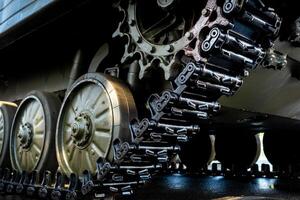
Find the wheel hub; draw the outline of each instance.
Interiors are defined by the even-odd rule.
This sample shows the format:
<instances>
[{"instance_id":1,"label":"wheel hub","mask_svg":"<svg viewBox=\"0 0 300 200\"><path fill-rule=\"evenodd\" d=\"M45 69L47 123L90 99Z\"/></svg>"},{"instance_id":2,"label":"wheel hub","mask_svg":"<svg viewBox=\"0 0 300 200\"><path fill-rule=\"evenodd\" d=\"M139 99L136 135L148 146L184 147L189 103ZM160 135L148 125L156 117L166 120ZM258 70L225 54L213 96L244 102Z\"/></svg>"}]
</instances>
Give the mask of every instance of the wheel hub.
<instances>
[{"instance_id":1,"label":"wheel hub","mask_svg":"<svg viewBox=\"0 0 300 200\"><path fill-rule=\"evenodd\" d=\"M72 139L74 144L79 148L84 148L89 145L88 144L90 140L92 133L92 123L91 119L89 115L85 113L81 113L77 116L76 116L71 128L72 131L71 136Z\"/></svg>"},{"instance_id":2,"label":"wheel hub","mask_svg":"<svg viewBox=\"0 0 300 200\"><path fill-rule=\"evenodd\" d=\"M27 122L28 123L26 123L22 125L21 126L19 132L17 136L20 142L20 147L21 145L22 149L29 149L30 146L32 142L33 136L33 129L31 124Z\"/></svg>"}]
</instances>

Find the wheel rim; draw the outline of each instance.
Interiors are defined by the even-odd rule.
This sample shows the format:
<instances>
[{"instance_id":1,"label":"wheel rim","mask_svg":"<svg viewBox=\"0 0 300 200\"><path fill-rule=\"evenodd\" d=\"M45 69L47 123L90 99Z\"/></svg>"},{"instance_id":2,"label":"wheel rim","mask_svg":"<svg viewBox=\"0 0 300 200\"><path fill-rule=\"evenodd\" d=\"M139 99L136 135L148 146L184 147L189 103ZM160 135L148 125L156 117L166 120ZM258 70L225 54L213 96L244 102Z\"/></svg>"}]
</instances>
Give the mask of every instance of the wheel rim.
<instances>
[{"instance_id":1,"label":"wheel rim","mask_svg":"<svg viewBox=\"0 0 300 200\"><path fill-rule=\"evenodd\" d=\"M97 169L95 164L98 157L106 157L112 137L112 113L111 104L106 90L102 85L91 82L86 83L80 84L77 89L70 94L69 99L73 97L71 100L66 102L64 112L63 121L61 125L61 130L64 130L63 137L59 138L62 145L63 157L69 161L68 166L69 170L77 172L82 172L85 168L94 171ZM80 160L80 165L78 162Z\"/></svg>"},{"instance_id":2,"label":"wheel rim","mask_svg":"<svg viewBox=\"0 0 300 200\"><path fill-rule=\"evenodd\" d=\"M12 149L13 153L12 160L13 166L20 171L24 170L31 171L36 169L39 163L43 150L44 146L45 134L45 116L44 112L43 107L39 99L34 96L30 96L23 100L23 101L19 107L16 115L14 121L12 130L11 141Z\"/></svg>"},{"instance_id":3,"label":"wheel rim","mask_svg":"<svg viewBox=\"0 0 300 200\"><path fill-rule=\"evenodd\" d=\"M1 156L3 149L2 151L3 147L4 133L5 135L4 130L5 130L4 127L5 129L4 124L4 119L3 114L0 108L0 154Z\"/></svg>"}]
</instances>

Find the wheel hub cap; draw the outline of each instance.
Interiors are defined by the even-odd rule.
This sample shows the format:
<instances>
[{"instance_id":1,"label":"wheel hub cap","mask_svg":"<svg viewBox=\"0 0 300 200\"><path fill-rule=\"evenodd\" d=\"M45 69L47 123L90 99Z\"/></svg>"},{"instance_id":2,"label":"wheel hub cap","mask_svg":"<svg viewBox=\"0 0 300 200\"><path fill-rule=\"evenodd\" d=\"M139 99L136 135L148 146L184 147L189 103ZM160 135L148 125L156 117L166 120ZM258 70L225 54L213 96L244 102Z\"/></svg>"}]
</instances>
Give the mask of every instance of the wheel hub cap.
<instances>
[{"instance_id":1,"label":"wheel hub cap","mask_svg":"<svg viewBox=\"0 0 300 200\"><path fill-rule=\"evenodd\" d=\"M84 148L88 145L91 138L92 133L91 126L92 125L90 117L89 118L88 114L82 113L80 113L75 119L71 129L72 130L71 137L73 141L74 144L79 148Z\"/></svg>"},{"instance_id":2,"label":"wheel hub cap","mask_svg":"<svg viewBox=\"0 0 300 200\"><path fill-rule=\"evenodd\" d=\"M28 149L30 146L32 142L33 134L32 126L31 124L27 122L28 123L23 124L20 128L19 132L17 136L20 142L20 146L24 149Z\"/></svg>"}]
</instances>

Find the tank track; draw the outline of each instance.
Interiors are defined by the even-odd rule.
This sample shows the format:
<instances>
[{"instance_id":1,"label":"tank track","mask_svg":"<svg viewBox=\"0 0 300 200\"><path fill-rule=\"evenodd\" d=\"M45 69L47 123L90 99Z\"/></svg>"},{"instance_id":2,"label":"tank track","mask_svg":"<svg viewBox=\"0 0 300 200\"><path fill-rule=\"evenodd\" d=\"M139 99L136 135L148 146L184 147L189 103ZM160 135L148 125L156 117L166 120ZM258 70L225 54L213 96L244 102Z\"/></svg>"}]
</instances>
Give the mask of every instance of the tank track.
<instances>
[{"instance_id":1,"label":"tank track","mask_svg":"<svg viewBox=\"0 0 300 200\"><path fill-rule=\"evenodd\" d=\"M247 1L226 0L223 6L223 12L230 22L228 26L220 26L214 25L201 43L200 49L201 59L197 60L188 55L183 57L181 71L172 82L172 89L166 90L159 94L153 94L149 97L147 105L150 115L143 119L134 119L129 126L132 134L132 142L123 142L118 139L113 141L114 155L114 161L110 162L101 157L97 162L97 174L94 178L89 171L84 171L80 179L73 173L68 179L64 174L57 172L54 178L49 170L40 175L36 172L25 172L21 173L8 169L1 170L0 187L0 193L27 195L33 197L44 198L73 200L88 196L101 199L108 198L112 196L130 196L134 193L134 189L148 181L156 174L162 173L174 170L171 163L174 158L181 150L181 145L189 142L195 134L201 134L201 124L207 124L213 116L222 108L217 101L220 96L233 96L243 83L242 78L250 73L246 70L253 69L263 62L265 67L282 68L282 62L275 62L282 59L281 55L276 55L273 50L269 51L279 31L281 21L274 11L262 4L260 0ZM212 170L204 169L199 172L205 175L211 175L259 177L279 177L298 178L291 172L283 172L278 169L271 172L267 165L263 166L261 172L255 164L250 171L237 171L233 168L228 170L217 164L213 164ZM244 24L254 29L243 35L233 27L233 23ZM201 14L205 16L212 10L208 7ZM257 31L256 37L251 36Z\"/></svg>"}]
</instances>

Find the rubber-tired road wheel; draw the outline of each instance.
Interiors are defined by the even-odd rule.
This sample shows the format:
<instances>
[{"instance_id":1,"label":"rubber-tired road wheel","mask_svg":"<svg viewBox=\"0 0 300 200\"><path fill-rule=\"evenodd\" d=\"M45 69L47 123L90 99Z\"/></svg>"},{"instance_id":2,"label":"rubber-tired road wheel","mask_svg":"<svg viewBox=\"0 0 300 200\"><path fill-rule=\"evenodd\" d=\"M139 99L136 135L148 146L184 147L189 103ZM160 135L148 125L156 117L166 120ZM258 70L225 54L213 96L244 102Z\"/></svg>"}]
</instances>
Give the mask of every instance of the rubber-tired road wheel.
<instances>
[{"instance_id":1,"label":"rubber-tired road wheel","mask_svg":"<svg viewBox=\"0 0 300 200\"><path fill-rule=\"evenodd\" d=\"M9 142L11 125L16 109L17 108L10 106L4 105L0 107L0 166L3 168L12 166L11 165L9 154Z\"/></svg>"},{"instance_id":2,"label":"rubber-tired road wheel","mask_svg":"<svg viewBox=\"0 0 300 200\"><path fill-rule=\"evenodd\" d=\"M56 148L57 156L60 168L65 174L69 175L73 173L80 175L85 170L89 170L92 174L96 174L96 162L100 157L105 158L111 161L113 158L113 152L112 143L117 137L122 141L131 141L131 135L129 129L129 124L132 119L136 117L136 107L131 93L127 86L116 79L99 73L88 73L79 78L68 91L62 105L59 116L56 135Z\"/></svg>"},{"instance_id":3,"label":"rubber-tired road wheel","mask_svg":"<svg viewBox=\"0 0 300 200\"><path fill-rule=\"evenodd\" d=\"M57 164L55 150L55 129L60 106L60 100L54 94L36 91L32 91L24 99L19 106L13 120L10 141L11 150L10 154L12 166L16 171L31 171L35 170L40 171L44 171L45 169L54 171L57 170Z\"/></svg>"}]
</instances>

